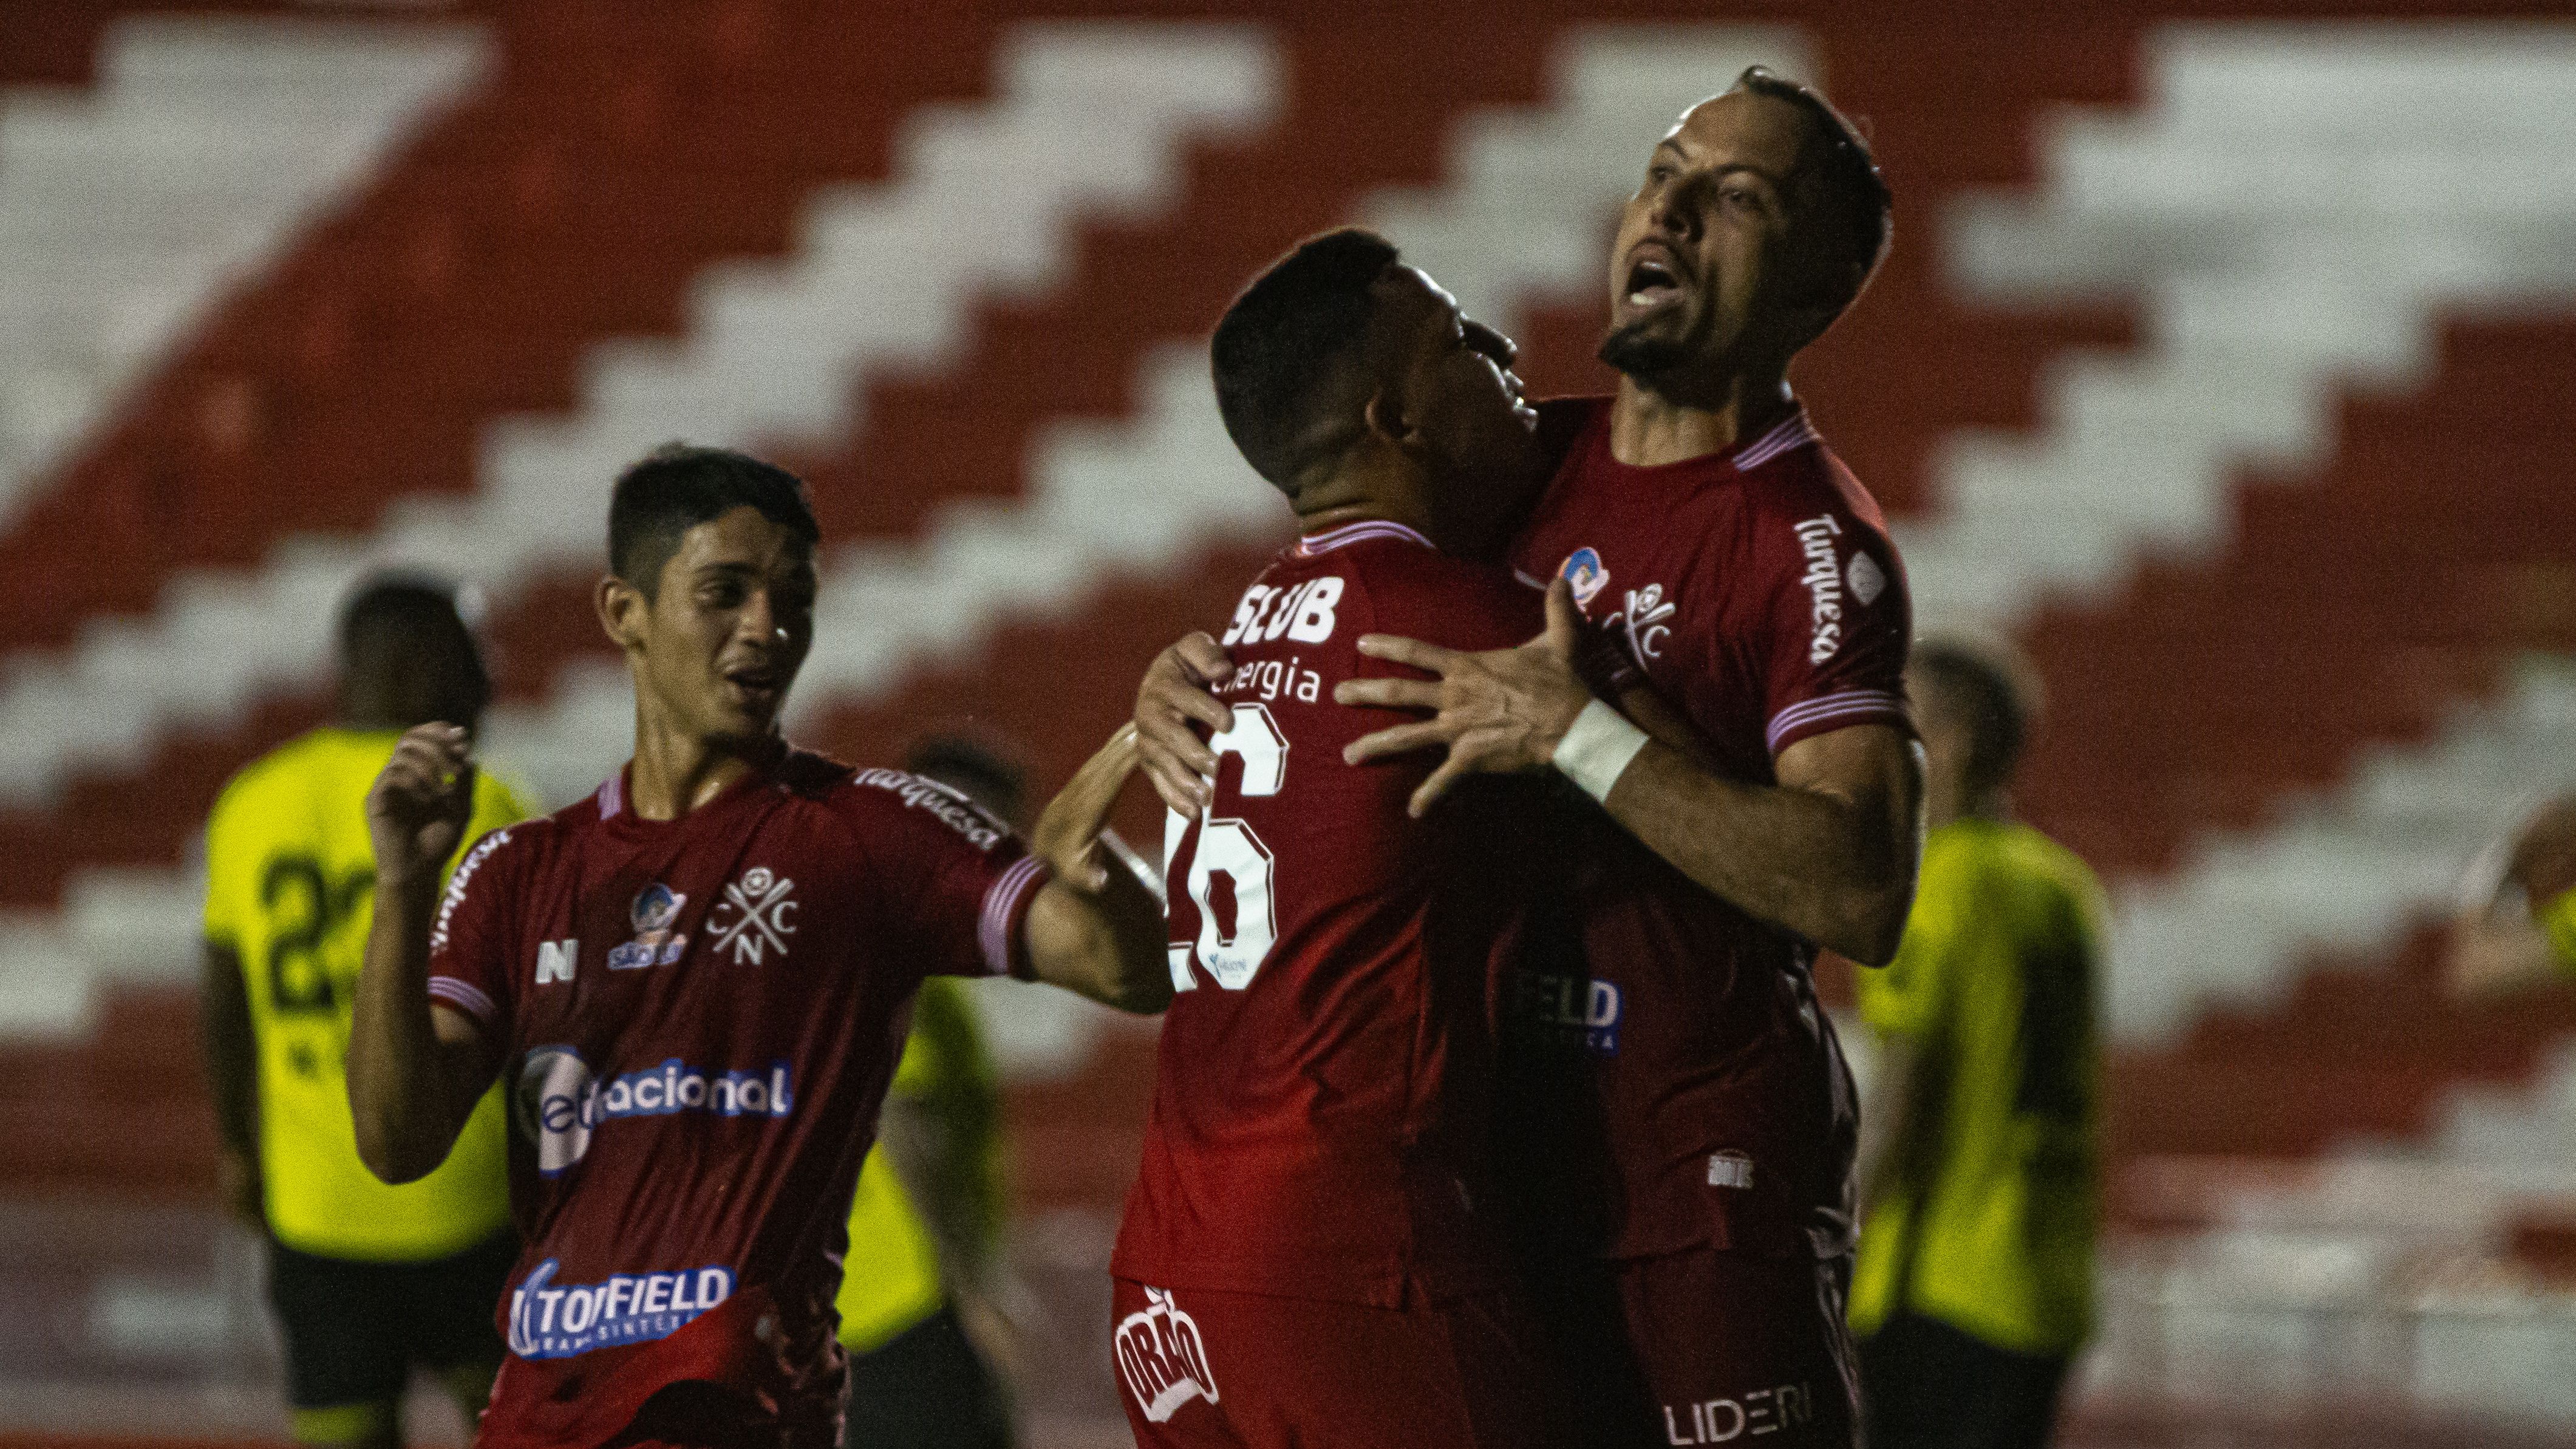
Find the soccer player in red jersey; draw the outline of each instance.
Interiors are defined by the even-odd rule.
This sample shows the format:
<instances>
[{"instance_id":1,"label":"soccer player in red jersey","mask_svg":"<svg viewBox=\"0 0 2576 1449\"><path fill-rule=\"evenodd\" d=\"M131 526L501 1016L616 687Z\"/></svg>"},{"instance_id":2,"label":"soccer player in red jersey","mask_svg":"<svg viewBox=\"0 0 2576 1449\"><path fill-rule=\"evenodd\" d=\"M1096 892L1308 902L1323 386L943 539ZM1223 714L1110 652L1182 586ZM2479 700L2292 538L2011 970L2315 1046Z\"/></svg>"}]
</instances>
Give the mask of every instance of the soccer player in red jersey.
<instances>
[{"instance_id":1,"label":"soccer player in red jersey","mask_svg":"<svg viewBox=\"0 0 2576 1449\"><path fill-rule=\"evenodd\" d=\"M1435 712L1353 744L1354 761L1437 746L1447 757L1415 796L1422 809L1464 775L1554 769L1602 802L1609 822L1574 865L1589 977L1525 977L1500 1003L1510 1021L1503 1178L1523 1193L1545 1305L1589 1432L1612 1444L1853 1443L1857 1390L1842 1305L1854 1235L1850 1171L1856 1124L1849 1075L1808 976L1818 946L1876 965L1894 954L1920 854L1922 766L1900 686L1911 620L1902 571L1874 502L1821 443L1787 385L1787 363L1856 299L1888 238L1888 195L1855 129L1814 92L1755 69L1664 136L1623 216L1611 263L1612 325L1601 355L1624 375L1615 398L1554 405L1546 431L1569 439L1555 478L1512 546L1523 575L1567 594L1615 647L1610 677L1587 683L1570 640L1554 630L1516 649L1468 653L1381 634L1360 642L1362 653L1438 676L1352 680L1336 691L1347 702ZM1175 809L1197 809L1206 751L1178 721L1226 719L1197 681L1232 677L1222 650L1201 636L1165 653L1139 695L1148 770ZM1655 742L1599 695L1639 679L1698 733L1702 748Z\"/></svg>"},{"instance_id":2,"label":"soccer player in red jersey","mask_svg":"<svg viewBox=\"0 0 2576 1449\"><path fill-rule=\"evenodd\" d=\"M673 447L622 476L610 507L611 571L596 592L602 622L626 655L636 690L635 755L591 797L551 817L491 833L460 865L442 899L434 882L462 824L474 772L462 731L428 725L407 734L369 797L378 900L348 1054L360 1154L388 1181L420 1176L442 1160L474 1100L499 1076L511 1101L513 1206L526 1246L498 1315L510 1349L479 1431L484 1445L771 1445L831 1449L838 1437L844 1361L832 1312L844 1251L853 1186L897 1060L915 987L927 974L1021 974L1148 1013L1169 999L1158 908L1142 881L1091 858L1092 841L1134 758L1124 730L1051 804L1034 832L1035 854L954 791L894 770L854 770L787 745L777 715L812 641L816 526L794 475L736 453Z\"/></svg>"},{"instance_id":3,"label":"soccer player in red jersey","mask_svg":"<svg viewBox=\"0 0 2576 1449\"><path fill-rule=\"evenodd\" d=\"M1541 599L1496 562L1506 525L1545 479L1534 411L1521 401L1510 348L1375 235L1347 230L1312 240L1256 279L1216 328L1211 349L1221 416L1245 458L1288 496L1304 534L1249 585L1224 636L1238 666L1224 690L1232 725L1210 740L1211 807L1197 818L1171 817L1166 853L1172 986L1145 1149L1112 1262L1118 1369L1137 1442L1151 1446L1547 1446L1550 1380L1536 1370L1534 1321L1515 1287L1487 1149L1494 1057L1487 976L1519 946L1535 884L1534 782L1486 782L1418 821L1406 809L1429 764L1349 765L1344 747L1401 716L1336 703L1340 681L1409 672L1362 657L1356 643L1373 630L1429 635L1468 649L1509 647L1539 626Z\"/></svg>"}]
</instances>

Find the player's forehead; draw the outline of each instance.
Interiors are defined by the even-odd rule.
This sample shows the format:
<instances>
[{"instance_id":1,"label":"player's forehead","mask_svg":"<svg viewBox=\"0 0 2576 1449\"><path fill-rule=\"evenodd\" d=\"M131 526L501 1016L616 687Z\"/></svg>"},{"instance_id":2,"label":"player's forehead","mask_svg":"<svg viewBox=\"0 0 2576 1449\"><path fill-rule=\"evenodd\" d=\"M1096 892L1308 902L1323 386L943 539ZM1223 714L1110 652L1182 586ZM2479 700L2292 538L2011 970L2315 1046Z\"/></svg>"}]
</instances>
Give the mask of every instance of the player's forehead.
<instances>
[{"instance_id":1,"label":"player's forehead","mask_svg":"<svg viewBox=\"0 0 2576 1449\"><path fill-rule=\"evenodd\" d=\"M1448 334L1460 326L1460 308L1455 298L1422 270L1404 262L1390 265L1373 286L1382 327L1388 335L1416 340L1426 334Z\"/></svg>"},{"instance_id":2,"label":"player's forehead","mask_svg":"<svg viewBox=\"0 0 2576 1449\"><path fill-rule=\"evenodd\" d=\"M750 505L742 505L686 529L665 568L666 576L692 577L710 574L744 574L770 578L812 575L813 569L812 546L795 530L774 521Z\"/></svg>"},{"instance_id":3,"label":"player's forehead","mask_svg":"<svg viewBox=\"0 0 2576 1449\"><path fill-rule=\"evenodd\" d=\"M1737 88L1693 105L1657 143L1656 150L1695 168L1743 167L1761 173L1775 184L1784 183L1795 170L1805 139L1807 119L1797 107L1776 98Z\"/></svg>"}]
</instances>

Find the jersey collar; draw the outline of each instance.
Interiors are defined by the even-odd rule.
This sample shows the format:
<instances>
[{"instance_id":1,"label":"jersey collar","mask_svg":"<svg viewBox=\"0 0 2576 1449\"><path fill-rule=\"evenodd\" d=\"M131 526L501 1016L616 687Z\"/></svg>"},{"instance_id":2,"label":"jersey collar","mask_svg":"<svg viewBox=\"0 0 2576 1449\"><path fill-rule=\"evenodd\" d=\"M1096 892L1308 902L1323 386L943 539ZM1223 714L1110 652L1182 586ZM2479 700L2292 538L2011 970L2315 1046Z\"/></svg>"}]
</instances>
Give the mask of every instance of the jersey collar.
<instances>
[{"instance_id":1,"label":"jersey collar","mask_svg":"<svg viewBox=\"0 0 2576 1449\"><path fill-rule=\"evenodd\" d=\"M1728 460L1738 473L1747 473L1778 457L1819 441L1819 437L1802 406L1736 453Z\"/></svg>"},{"instance_id":2,"label":"jersey collar","mask_svg":"<svg viewBox=\"0 0 2576 1449\"><path fill-rule=\"evenodd\" d=\"M1362 541L1381 538L1403 540L1427 548L1433 547L1427 537L1406 525L1382 520L1364 520L1301 538L1292 551L1298 557L1309 558Z\"/></svg>"}]
</instances>

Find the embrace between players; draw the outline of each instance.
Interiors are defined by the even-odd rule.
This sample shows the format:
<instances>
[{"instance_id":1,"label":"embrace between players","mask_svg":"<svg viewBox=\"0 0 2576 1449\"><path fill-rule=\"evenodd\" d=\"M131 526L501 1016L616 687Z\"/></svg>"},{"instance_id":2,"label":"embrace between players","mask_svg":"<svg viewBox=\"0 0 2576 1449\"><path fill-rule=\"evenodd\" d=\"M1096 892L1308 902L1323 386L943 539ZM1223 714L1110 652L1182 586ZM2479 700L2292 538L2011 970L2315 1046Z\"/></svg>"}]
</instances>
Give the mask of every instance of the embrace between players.
<instances>
[{"instance_id":1,"label":"embrace between players","mask_svg":"<svg viewBox=\"0 0 2576 1449\"><path fill-rule=\"evenodd\" d=\"M896 771L852 770L786 745L777 716L813 635L815 525L793 476L728 452L665 449L619 480L598 609L636 681L634 758L580 805L486 837L438 891L471 801L470 739L446 725L410 731L369 798L378 902L348 1057L361 1153L388 1180L429 1172L496 1078L511 1100L513 1207L526 1245L499 1313L511 1349L479 1431L485 1444L833 1444L842 1364L830 1322L851 1191L923 976L1012 973L1166 1018L1144 1158L1113 1257L1116 1375L1139 1443L1172 1446L1853 1444L1858 1400L1841 1307L1853 1242L1851 1081L1807 974L1818 946L1873 964L1892 955L1914 890L1922 772L1900 686L1910 622L1902 572L1873 503L1806 425L1784 369L1857 296L1886 245L1887 195L1857 134L1811 91L1752 71L1657 145L1612 254L1614 398L1526 405L1504 340L1372 235L1332 233L1273 265L1228 310L1211 349L1224 424L1250 464L1289 497L1303 536L1252 583L1221 639L1194 634L1156 660L1124 727L1048 806L1026 847L954 793ZM1098 844L1111 804L1139 768L1169 805L1165 908Z\"/></svg>"}]
</instances>

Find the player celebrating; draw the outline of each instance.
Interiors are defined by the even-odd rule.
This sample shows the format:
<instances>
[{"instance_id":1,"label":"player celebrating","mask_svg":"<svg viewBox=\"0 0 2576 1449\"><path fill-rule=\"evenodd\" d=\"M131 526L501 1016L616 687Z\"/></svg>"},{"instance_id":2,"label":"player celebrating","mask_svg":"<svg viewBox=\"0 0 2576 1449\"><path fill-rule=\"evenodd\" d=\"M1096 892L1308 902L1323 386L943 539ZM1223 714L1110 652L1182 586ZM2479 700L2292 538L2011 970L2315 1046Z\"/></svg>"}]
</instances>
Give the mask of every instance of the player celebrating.
<instances>
[{"instance_id":1,"label":"player celebrating","mask_svg":"<svg viewBox=\"0 0 2576 1449\"><path fill-rule=\"evenodd\" d=\"M1040 818L1034 855L954 792L895 770L854 771L786 745L775 721L811 642L816 526L794 476L733 452L671 447L621 477L610 510L610 572L596 591L601 622L626 655L637 698L634 759L580 805L486 838L439 896L436 865L455 844L475 775L462 732L431 725L407 733L369 798L378 901L350 1049L348 1078L362 1156L388 1181L419 1177L444 1159L471 1105L498 1075L512 1103L511 1187L526 1248L499 1314L510 1348L481 1427L482 1443L587 1446L619 1442L832 1447L838 1434L843 1361L831 1317L853 1184L896 1060L914 987L925 974L1021 973L1141 1012L1169 999L1156 906L1141 881L1092 861L1089 848L1134 756L1127 731L1096 755Z\"/></svg>"},{"instance_id":2,"label":"player celebrating","mask_svg":"<svg viewBox=\"0 0 2576 1449\"><path fill-rule=\"evenodd\" d=\"M405 728L434 720L475 728L491 692L478 646L445 582L394 574L365 581L351 595L338 624L337 718L253 762L227 786L208 825L205 937L207 1043L229 1206L267 1238L270 1289L284 1340L293 1435L300 1445L397 1445L401 1396L415 1364L432 1370L470 1415L484 1402L504 1350L490 1313L518 1247L508 1229L504 1113L497 1093L485 1095L444 1165L419 1181L394 1188L375 1180L358 1158L342 1059L367 935L373 875L363 798ZM483 834L525 818L531 811L496 777L477 779L471 819L443 867Z\"/></svg>"},{"instance_id":3,"label":"player celebrating","mask_svg":"<svg viewBox=\"0 0 2576 1449\"><path fill-rule=\"evenodd\" d=\"M1824 448L1787 387L1787 362L1853 302L1885 249L1889 201L1863 140L1820 96L1756 68L1661 139L1623 216L1611 263L1612 325L1601 355L1623 374L1618 395L1557 413L1574 436L1557 475L1512 550L1531 579L1551 576L1708 743L1709 755L1652 741L1584 684L1569 640L1553 632L1515 650L1465 654L1388 636L1361 640L1362 653L1440 676L1345 681L1342 701L1438 711L1355 743L1354 761L1438 745L1448 756L1415 795L1418 810L1467 773L1553 768L1595 796L1621 829L1577 865L1592 979L1570 992L1543 981L1506 999L1517 1020L1506 1180L1527 1189L1554 1283L1546 1316L1561 1328L1584 1419L1618 1443L1691 1444L1778 1433L1782 1444L1852 1443L1857 1393L1841 1305L1851 1249L1851 1081L1807 976L1816 945L1874 964L1892 956L1910 901L1919 847L1922 767L1900 689L1910 619L1900 567L1874 502ZM1165 653L1139 697L1149 771L1174 808L1197 809L1209 754L1181 722L1228 723L1196 681L1231 677L1223 651L1201 635ZM1581 1001L1580 1032L1560 1029L1568 1000Z\"/></svg>"},{"instance_id":4,"label":"player celebrating","mask_svg":"<svg viewBox=\"0 0 2576 1449\"><path fill-rule=\"evenodd\" d=\"M1434 634L1473 649L1525 639L1538 622L1538 599L1495 563L1480 563L1545 473L1505 340L1459 315L1455 302L1375 235L1346 230L1310 241L1267 271L1230 307L1211 342L1216 387L1225 426L1248 462L1289 497L1303 532L1245 591L1224 641L1237 650L1231 726L1210 740L1211 809L1199 819L1174 817L1166 851L1172 986L1145 1149L1113 1259L1117 1361L1137 1442L1154 1446L1458 1446L1550 1443L1526 1304L1512 1291L1485 1148L1494 1051L1485 1011L1488 972L1521 923L1531 857L1529 789L1469 791L1430 821L1408 819L1406 801L1429 767L1351 767L1340 750L1389 717L1335 704L1336 682L1386 671L1354 649L1371 629Z\"/></svg>"}]
</instances>

